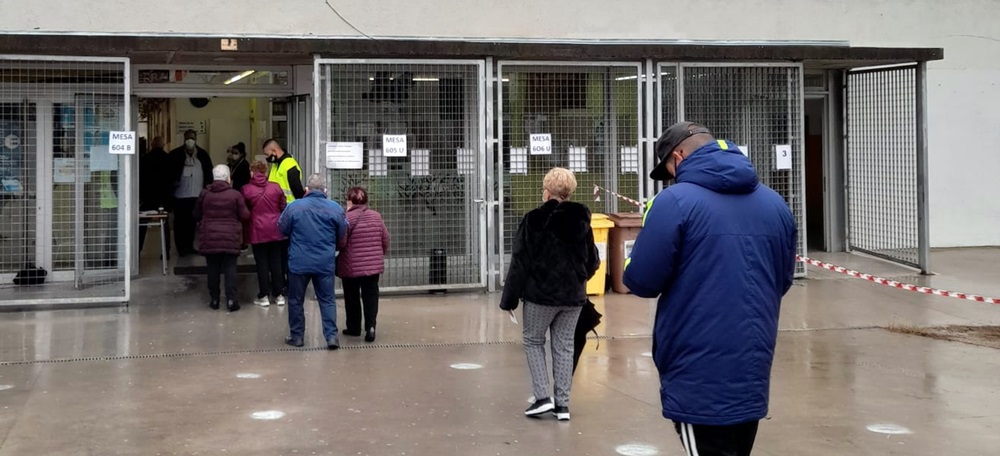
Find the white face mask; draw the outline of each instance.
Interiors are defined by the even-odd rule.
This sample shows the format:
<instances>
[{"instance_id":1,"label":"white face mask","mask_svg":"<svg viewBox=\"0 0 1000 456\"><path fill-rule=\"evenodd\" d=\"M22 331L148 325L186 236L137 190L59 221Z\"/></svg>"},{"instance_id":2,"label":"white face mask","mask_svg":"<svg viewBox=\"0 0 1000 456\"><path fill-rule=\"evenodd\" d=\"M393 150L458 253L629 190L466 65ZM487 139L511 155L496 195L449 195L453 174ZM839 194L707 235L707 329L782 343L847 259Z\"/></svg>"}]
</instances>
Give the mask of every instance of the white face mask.
<instances>
[{"instance_id":1,"label":"white face mask","mask_svg":"<svg viewBox=\"0 0 1000 456\"><path fill-rule=\"evenodd\" d=\"M196 141L193 139L189 139L185 140L185 146L189 149L194 149L196 144Z\"/></svg>"}]
</instances>

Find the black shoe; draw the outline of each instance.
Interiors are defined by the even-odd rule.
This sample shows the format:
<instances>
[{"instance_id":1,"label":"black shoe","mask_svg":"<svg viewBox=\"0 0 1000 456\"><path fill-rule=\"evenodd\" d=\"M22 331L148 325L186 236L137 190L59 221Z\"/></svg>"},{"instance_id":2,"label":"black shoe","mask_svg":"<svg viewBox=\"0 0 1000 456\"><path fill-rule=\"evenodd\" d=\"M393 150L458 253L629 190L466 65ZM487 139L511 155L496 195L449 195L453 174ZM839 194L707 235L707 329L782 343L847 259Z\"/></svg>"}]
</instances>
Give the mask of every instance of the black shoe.
<instances>
[{"instance_id":1,"label":"black shoe","mask_svg":"<svg viewBox=\"0 0 1000 456\"><path fill-rule=\"evenodd\" d=\"M556 406L553 413L555 414L556 418L560 421L570 421L570 413L568 407L564 406Z\"/></svg>"},{"instance_id":2,"label":"black shoe","mask_svg":"<svg viewBox=\"0 0 1000 456\"><path fill-rule=\"evenodd\" d=\"M217 299L212 299L210 302L209 307L214 310L218 310L220 307L220 301Z\"/></svg>"},{"instance_id":3,"label":"black shoe","mask_svg":"<svg viewBox=\"0 0 1000 456\"><path fill-rule=\"evenodd\" d=\"M340 347L339 340L335 337L327 341L327 348L332 351L334 350L338 350Z\"/></svg>"},{"instance_id":4,"label":"black shoe","mask_svg":"<svg viewBox=\"0 0 1000 456\"><path fill-rule=\"evenodd\" d=\"M525 411L525 415L531 417L536 417L549 412L554 409L554 404L550 398L544 398L537 401L533 404Z\"/></svg>"},{"instance_id":5,"label":"black shoe","mask_svg":"<svg viewBox=\"0 0 1000 456\"><path fill-rule=\"evenodd\" d=\"M227 308L229 312L235 312L239 310L241 308L237 301L233 300L229 300L227 303Z\"/></svg>"},{"instance_id":6,"label":"black shoe","mask_svg":"<svg viewBox=\"0 0 1000 456\"><path fill-rule=\"evenodd\" d=\"M302 339L295 339L291 337L287 337L285 340L285 344L295 347L303 347L304 343Z\"/></svg>"},{"instance_id":7,"label":"black shoe","mask_svg":"<svg viewBox=\"0 0 1000 456\"><path fill-rule=\"evenodd\" d=\"M356 337L361 336L361 331L360 329L356 330L348 330L350 329L341 331L341 334L348 336Z\"/></svg>"},{"instance_id":8,"label":"black shoe","mask_svg":"<svg viewBox=\"0 0 1000 456\"><path fill-rule=\"evenodd\" d=\"M365 337L364 341L369 343L374 342L376 338L376 335L375 328L371 328L366 331Z\"/></svg>"}]
</instances>

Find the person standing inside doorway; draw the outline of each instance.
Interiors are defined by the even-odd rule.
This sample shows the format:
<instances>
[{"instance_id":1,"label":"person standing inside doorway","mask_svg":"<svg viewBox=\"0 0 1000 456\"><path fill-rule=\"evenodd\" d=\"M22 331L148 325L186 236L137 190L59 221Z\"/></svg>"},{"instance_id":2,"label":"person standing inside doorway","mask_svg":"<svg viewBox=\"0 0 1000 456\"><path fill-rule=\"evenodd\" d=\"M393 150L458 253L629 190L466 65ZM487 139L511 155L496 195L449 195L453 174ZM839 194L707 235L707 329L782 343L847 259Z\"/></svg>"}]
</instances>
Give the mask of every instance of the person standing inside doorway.
<instances>
[{"instance_id":1,"label":"person standing inside doorway","mask_svg":"<svg viewBox=\"0 0 1000 456\"><path fill-rule=\"evenodd\" d=\"M241 142L229 148L228 153L227 163L230 168L233 184L233 188L239 191L251 180L251 173L250 164L246 158L246 145Z\"/></svg>"},{"instance_id":2,"label":"person standing inside doorway","mask_svg":"<svg viewBox=\"0 0 1000 456\"><path fill-rule=\"evenodd\" d=\"M179 254L183 256L195 253L194 243L196 224L193 216L195 205L203 189L212 183L212 162L208 152L197 145L197 133L193 130L187 130L184 134L184 145L171 151L170 155L173 163L174 199L174 232L176 248Z\"/></svg>"},{"instance_id":3,"label":"person standing inside doorway","mask_svg":"<svg viewBox=\"0 0 1000 456\"><path fill-rule=\"evenodd\" d=\"M348 225L344 209L337 203L329 199L324 178L318 174L313 174L308 180L308 189L303 198L288 205L279 220L279 230L290 240L289 259L288 305L289 335L286 339L286 344L297 347L304 346L305 319L303 307L307 285L311 282L319 303L324 335L328 350L335 350L339 348L334 290L336 253L337 246L347 234Z\"/></svg>"},{"instance_id":4,"label":"person standing inside doorway","mask_svg":"<svg viewBox=\"0 0 1000 456\"><path fill-rule=\"evenodd\" d=\"M140 189L140 211L160 211L170 208L172 184L172 176L164 171L171 168L170 157L164 148L164 139L158 136L152 139L150 151L140 157L139 185ZM142 251L148 226L139 226L139 250ZM160 252L169 259L170 239L169 235L163 235L166 242L166 252Z\"/></svg>"},{"instance_id":5,"label":"person standing inside doorway","mask_svg":"<svg viewBox=\"0 0 1000 456\"><path fill-rule=\"evenodd\" d=\"M655 143L656 165L649 177L655 180L675 180L676 184L665 189L651 201L624 272L624 284L637 296L651 298L659 296L654 326L653 357L660 374L662 415L673 422L688 455L751 455L759 421L767 415L770 374L775 349L781 297L792 287L798 232L792 213L781 195L760 183L754 166L734 143L715 139L707 127L684 121L668 128Z\"/></svg>"}]
</instances>

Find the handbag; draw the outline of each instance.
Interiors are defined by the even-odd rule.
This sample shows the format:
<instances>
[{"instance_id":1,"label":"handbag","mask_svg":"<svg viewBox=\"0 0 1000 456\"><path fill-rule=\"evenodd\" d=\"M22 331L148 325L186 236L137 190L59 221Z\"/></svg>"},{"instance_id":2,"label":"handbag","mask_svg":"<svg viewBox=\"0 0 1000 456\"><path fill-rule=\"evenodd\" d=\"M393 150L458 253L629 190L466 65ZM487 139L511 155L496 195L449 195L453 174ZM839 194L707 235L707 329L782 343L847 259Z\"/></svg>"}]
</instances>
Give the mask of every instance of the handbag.
<instances>
[{"instance_id":1,"label":"handbag","mask_svg":"<svg viewBox=\"0 0 1000 456\"><path fill-rule=\"evenodd\" d=\"M47 271L42 267L34 268L32 267L23 269L17 272L13 280L14 285L39 285L44 283L47 276Z\"/></svg>"}]
</instances>

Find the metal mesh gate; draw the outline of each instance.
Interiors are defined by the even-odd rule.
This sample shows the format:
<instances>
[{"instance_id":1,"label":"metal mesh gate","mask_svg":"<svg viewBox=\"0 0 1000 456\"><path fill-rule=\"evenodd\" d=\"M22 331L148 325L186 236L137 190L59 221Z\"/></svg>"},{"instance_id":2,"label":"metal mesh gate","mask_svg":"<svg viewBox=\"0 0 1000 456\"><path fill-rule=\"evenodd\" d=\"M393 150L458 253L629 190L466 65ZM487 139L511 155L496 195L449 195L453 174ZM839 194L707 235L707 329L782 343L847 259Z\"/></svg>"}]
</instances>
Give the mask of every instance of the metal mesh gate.
<instances>
[{"instance_id":1,"label":"metal mesh gate","mask_svg":"<svg viewBox=\"0 0 1000 456\"><path fill-rule=\"evenodd\" d=\"M660 132L679 119L702 123L712 130L716 137L738 143L756 167L760 180L784 197L792 210L799 230L798 250L801 255L806 255L805 242L804 148L803 138L802 75L801 66L796 64L686 64L682 65L660 64L659 110ZM778 163L779 146L788 146L791 151L791 161ZM798 264L796 270L797 276L805 275L804 265Z\"/></svg>"},{"instance_id":2,"label":"metal mesh gate","mask_svg":"<svg viewBox=\"0 0 1000 456\"><path fill-rule=\"evenodd\" d=\"M541 204L543 176L552 167L565 167L575 172L579 187L573 200L585 204L595 213L636 212L637 208L605 195L595 202L593 195L595 185L639 200L645 165L640 161L641 139L641 103L640 64L544 64L521 62L499 62L498 119L500 152L498 167L502 184L501 209L503 252L509 252L519 223L525 214Z\"/></svg>"},{"instance_id":3,"label":"metal mesh gate","mask_svg":"<svg viewBox=\"0 0 1000 456\"><path fill-rule=\"evenodd\" d=\"M922 114L921 100L920 65L901 67L852 71L848 73L847 92L847 162L848 236L849 248L927 271L927 237L921 216L927 205L920 196L925 189L920 173L921 154L923 134L919 124Z\"/></svg>"},{"instance_id":4,"label":"metal mesh gate","mask_svg":"<svg viewBox=\"0 0 1000 456\"><path fill-rule=\"evenodd\" d=\"M128 81L128 61L124 59L56 58L0 56L0 180L0 305L84 303L127 301L131 265L127 254L130 237L129 223L131 170L127 156L110 154L109 131L129 130ZM36 267L45 270L44 284L39 279Z\"/></svg>"},{"instance_id":5,"label":"metal mesh gate","mask_svg":"<svg viewBox=\"0 0 1000 456\"><path fill-rule=\"evenodd\" d=\"M371 207L382 214L391 236L391 245L382 284L391 289L442 289L485 285L485 137L484 62L380 61L350 61L321 59L316 61L318 147L324 154L329 149L363 151L360 163L329 169L330 190L332 199L343 202L350 187L361 186L368 188Z\"/></svg>"}]
</instances>

